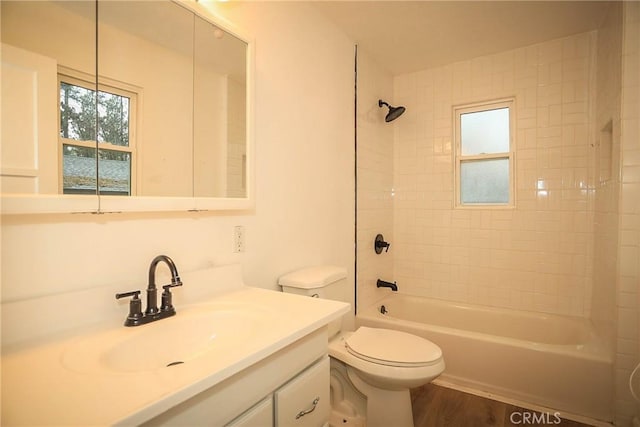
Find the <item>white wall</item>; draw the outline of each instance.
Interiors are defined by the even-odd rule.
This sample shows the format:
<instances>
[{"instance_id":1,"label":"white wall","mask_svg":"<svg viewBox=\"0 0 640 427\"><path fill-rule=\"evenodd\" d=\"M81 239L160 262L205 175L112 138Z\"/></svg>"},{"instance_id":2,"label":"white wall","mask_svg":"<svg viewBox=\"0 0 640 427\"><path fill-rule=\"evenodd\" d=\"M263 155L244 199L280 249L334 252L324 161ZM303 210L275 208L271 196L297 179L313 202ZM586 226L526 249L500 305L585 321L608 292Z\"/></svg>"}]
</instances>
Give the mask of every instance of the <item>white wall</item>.
<instances>
[{"instance_id":1,"label":"white wall","mask_svg":"<svg viewBox=\"0 0 640 427\"><path fill-rule=\"evenodd\" d=\"M256 37L256 146L257 198L255 212L209 213L3 216L2 221L2 300L7 301L118 283L123 290L145 288L149 261L160 252L171 256L180 270L192 270L211 263L241 262L243 266L246 284L275 290L278 276L299 267L328 263L348 267L351 287L354 273L353 74L353 42L306 6L292 3L230 3L223 12L229 20ZM244 225L246 229L246 253L232 254L232 233L234 225Z\"/></svg>"},{"instance_id":2,"label":"white wall","mask_svg":"<svg viewBox=\"0 0 640 427\"><path fill-rule=\"evenodd\" d=\"M194 195L201 197L227 197L227 152L228 144L227 125L229 121L228 107L229 103L228 94L228 78L204 67L196 65L195 69L194 96L193 143L194 172L193 177L193 187ZM246 114L243 109L240 114ZM246 146L246 137L244 141Z\"/></svg>"},{"instance_id":3,"label":"white wall","mask_svg":"<svg viewBox=\"0 0 640 427\"><path fill-rule=\"evenodd\" d=\"M621 176L621 187L619 205L618 261L616 310L617 340L615 366L615 379L616 383L615 398L616 425L630 425L632 416L640 416L640 406L631 396L628 384L630 375L636 364L640 362L640 186L640 12L640 2L623 2L622 88L621 111ZM640 382L637 375L633 384L636 394L640 393Z\"/></svg>"}]
</instances>

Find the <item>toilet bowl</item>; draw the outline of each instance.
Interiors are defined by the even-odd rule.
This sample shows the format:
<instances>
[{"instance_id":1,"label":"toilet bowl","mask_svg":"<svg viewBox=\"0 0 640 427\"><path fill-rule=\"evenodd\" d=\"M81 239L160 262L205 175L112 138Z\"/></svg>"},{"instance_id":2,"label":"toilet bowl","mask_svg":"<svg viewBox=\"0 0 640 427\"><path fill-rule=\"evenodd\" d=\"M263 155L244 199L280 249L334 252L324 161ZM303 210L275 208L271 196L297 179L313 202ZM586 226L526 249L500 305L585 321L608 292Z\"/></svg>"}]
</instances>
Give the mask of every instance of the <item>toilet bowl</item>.
<instances>
[{"instance_id":1,"label":"toilet bowl","mask_svg":"<svg viewBox=\"0 0 640 427\"><path fill-rule=\"evenodd\" d=\"M406 333L392 330L361 327L354 332L342 332L329 342L329 356L345 364L349 379L353 386L367 398L366 411L367 427L387 426L408 427L413 425L410 389L430 382L444 371L444 361L440 348L428 340Z\"/></svg>"},{"instance_id":2,"label":"toilet bowl","mask_svg":"<svg viewBox=\"0 0 640 427\"><path fill-rule=\"evenodd\" d=\"M332 398L333 404L341 407L332 409L344 415L343 422L365 416L367 427L413 427L413 420L410 393L410 388L421 386L431 381L443 372L445 365L441 349L435 344L423 338L407 333L388 329L361 327L354 332L342 331L341 320L328 325L329 353L333 365L342 365L340 370L347 373L346 378L342 375L332 376L332 381L348 382L343 388L356 389L355 399L360 401L366 399L366 404L346 402L344 395L337 399ZM321 266L299 270L280 277L279 282L284 292L343 301L349 301L346 274L346 270L338 267ZM356 414L350 409L366 406L365 414ZM335 384L334 389L340 388Z\"/></svg>"}]
</instances>

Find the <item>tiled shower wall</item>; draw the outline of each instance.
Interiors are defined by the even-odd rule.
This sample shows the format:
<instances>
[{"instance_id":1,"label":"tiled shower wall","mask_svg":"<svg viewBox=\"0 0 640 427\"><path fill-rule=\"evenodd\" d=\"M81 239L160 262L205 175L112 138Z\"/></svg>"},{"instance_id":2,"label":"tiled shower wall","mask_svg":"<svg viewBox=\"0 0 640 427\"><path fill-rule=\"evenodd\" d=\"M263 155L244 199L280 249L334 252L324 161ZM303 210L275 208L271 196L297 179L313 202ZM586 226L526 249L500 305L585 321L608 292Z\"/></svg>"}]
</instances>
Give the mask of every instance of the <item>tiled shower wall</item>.
<instances>
[{"instance_id":1,"label":"tiled shower wall","mask_svg":"<svg viewBox=\"0 0 640 427\"><path fill-rule=\"evenodd\" d=\"M591 305L593 230L593 169L590 165L594 156L592 89L595 83L594 65L596 36L595 31L397 77L394 81L394 101L409 108L397 124L394 151L394 240L395 279L403 292L428 297L524 310L582 316L589 316ZM513 96L516 100L516 195L516 208L453 208L453 106Z\"/></svg>"},{"instance_id":2,"label":"tiled shower wall","mask_svg":"<svg viewBox=\"0 0 640 427\"><path fill-rule=\"evenodd\" d=\"M393 125L383 121L387 109L378 107L378 98L391 103L393 91L393 78L391 74L372 60L365 50L358 49L357 97L357 301L358 307L368 307L390 290L376 288L376 279L393 281L393 255L395 248L395 241L393 229L393 202L392 198L393 178ZM374 237L380 233L392 245L390 251L376 254L374 250Z\"/></svg>"}]
</instances>

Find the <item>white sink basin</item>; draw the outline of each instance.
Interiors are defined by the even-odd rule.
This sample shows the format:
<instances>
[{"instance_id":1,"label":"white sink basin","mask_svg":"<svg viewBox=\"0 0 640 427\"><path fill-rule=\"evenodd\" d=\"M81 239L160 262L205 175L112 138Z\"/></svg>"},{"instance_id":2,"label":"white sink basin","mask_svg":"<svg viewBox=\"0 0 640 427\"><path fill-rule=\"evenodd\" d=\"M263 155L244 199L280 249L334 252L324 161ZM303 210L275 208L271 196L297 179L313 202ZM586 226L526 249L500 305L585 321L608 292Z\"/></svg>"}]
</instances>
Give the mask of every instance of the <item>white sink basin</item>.
<instances>
[{"instance_id":1,"label":"white sink basin","mask_svg":"<svg viewBox=\"0 0 640 427\"><path fill-rule=\"evenodd\" d=\"M137 327L123 327L101 332L75 341L67 348L62 357L62 363L69 370L84 373L114 372L121 373L135 373L159 370L186 363L212 351L217 352L225 352L233 348L240 348L259 332L264 323L265 310L255 306L231 305L225 304L195 307L178 312L175 316Z\"/></svg>"}]
</instances>

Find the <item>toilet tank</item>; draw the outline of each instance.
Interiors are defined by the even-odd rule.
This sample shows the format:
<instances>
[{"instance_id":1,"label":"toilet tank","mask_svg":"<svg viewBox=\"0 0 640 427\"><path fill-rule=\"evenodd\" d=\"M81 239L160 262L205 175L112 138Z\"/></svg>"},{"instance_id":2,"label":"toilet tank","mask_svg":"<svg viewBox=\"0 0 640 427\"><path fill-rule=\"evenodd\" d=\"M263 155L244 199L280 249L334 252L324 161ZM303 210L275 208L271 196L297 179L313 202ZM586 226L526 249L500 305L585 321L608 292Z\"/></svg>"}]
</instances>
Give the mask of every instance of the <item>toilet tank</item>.
<instances>
[{"instance_id":1,"label":"toilet tank","mask_svg":"<svg viewBox=\"0 0 640 427\"><path fill-rule=\"evenodd\" d=\"M347 278L347 270L341 267L333 266L316 266L301 269L291 272L280 277L278 283L282 288L282 292L345 302L350 302ZM342 318L329 324L329 337L331 337L341 330L342 322Z\"/></svg>"}]
</instances>

